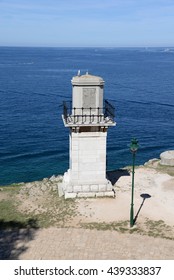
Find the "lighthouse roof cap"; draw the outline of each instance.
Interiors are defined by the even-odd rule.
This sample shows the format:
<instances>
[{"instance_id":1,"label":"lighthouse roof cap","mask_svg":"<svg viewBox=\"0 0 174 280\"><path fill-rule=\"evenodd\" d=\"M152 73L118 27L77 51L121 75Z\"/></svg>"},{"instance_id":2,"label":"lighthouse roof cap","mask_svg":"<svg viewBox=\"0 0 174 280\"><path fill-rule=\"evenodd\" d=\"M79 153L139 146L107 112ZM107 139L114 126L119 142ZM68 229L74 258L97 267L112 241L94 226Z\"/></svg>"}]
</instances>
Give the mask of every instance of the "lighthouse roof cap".
<instances>
[{"instance_id":1,"label":"lighthouse roof cap","mask_svg":"<svg viewBox=\"0 0 174 280\"><path fill-rule=\"evenodd\" d=\"M96 76L86 73L87 74L82 75L78 75L73 77L71 81L73 85L97 85L101 86L99 85L104 85L104 81L102 77Z\"/></svg>"}]
</instances>

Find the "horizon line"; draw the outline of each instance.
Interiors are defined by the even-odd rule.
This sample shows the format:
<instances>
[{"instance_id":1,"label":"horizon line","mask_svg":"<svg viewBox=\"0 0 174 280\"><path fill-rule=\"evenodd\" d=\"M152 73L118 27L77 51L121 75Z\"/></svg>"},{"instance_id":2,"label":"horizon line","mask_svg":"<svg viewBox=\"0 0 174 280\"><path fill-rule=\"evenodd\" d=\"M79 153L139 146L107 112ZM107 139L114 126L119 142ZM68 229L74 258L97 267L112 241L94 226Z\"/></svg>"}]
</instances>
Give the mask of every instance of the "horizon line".
<instances>
[{"instance_id":1,"label":"horizon line","mask_svg":"<svg viewBox=\"0 0 174 280\"><path fill-rule=\"evenodd\" d=\"M36 46L32 45L34 46L17 45L0 45L0 47L4 47L8 48L12 47L13 48L17 47L26 48L112 48L110 49L117 48L146 48L144 49L153 48L174 48L174 44L173 46L168 45L170 46L160 45L162 46Z\"/></svg>"}]
</instances>

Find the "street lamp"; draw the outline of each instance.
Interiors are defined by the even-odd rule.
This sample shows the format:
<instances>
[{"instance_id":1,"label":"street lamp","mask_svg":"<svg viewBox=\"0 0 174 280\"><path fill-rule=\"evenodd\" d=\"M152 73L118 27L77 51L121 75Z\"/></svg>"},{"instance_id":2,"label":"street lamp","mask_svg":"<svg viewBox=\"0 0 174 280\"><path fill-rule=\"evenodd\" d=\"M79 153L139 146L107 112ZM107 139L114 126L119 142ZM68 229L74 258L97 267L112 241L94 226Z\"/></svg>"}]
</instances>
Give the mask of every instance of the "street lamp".
<instances>
[{"instance_id":1,"label":"street lamp","mask_svg":"<svg viewBox=\"0 0 174 280\"><path fill-rule=\"evenodd\" d=\"M130 145L130 150L132 153L133 157L133 161L132 176L132 189L131 202L130 217L130 227L133 227L134 223L134 202L133 204L134 200L134 175L135 171L134 173L135 161L135 156L139 146L138 145L138 141L134 138L133 138Z\"/></svg>"}]
</instances>

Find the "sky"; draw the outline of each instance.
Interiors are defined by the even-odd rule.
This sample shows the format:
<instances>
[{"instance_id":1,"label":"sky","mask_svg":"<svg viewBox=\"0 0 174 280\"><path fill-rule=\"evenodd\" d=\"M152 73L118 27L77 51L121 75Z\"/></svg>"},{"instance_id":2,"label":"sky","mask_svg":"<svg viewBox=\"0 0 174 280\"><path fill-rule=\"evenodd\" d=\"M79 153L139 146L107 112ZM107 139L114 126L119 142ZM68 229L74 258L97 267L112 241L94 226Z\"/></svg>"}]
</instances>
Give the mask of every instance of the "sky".
<instances>
[{"instance_id":1,"label":"sky","mask_svg":"<svg viewBox=\"0 0 174 280\"><path fill-rule=\"evenodd\" d=\"M63 47L156 47L165 46L167 47L174 46L174 0L0 0L0 46L28 46Z\"/></svg>"}]
</instances>

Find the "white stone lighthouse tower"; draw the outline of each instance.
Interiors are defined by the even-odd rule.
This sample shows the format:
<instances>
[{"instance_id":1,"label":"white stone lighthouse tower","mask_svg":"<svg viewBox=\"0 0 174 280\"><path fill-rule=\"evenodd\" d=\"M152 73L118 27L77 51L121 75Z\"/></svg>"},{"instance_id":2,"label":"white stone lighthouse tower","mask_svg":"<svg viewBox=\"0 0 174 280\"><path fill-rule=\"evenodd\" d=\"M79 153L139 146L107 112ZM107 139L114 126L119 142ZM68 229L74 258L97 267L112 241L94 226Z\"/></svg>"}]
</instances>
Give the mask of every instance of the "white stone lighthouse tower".
<instances>
[{"instance_id":1,"label":"white stone lighthouse tower","mask_svg":"<svg viewBox=\"0 0 174 280\"><path fill-rule=\"evenodd\" d=\"M64 101L63 108L63 114L62 116L65 127L70 128L69 143L69 169L64 175L62 188L65 198L74 197L83 197L106 196L113 196L112 186L106 177L106 151L107 129L111 126L115 126L114 117L114 107L107 101L103 99L103 95L104 81L101 77L90 75L87 73L84 75L78 75L72 78L72 102L68 103Z\"/></svg>"}]
</instances>

